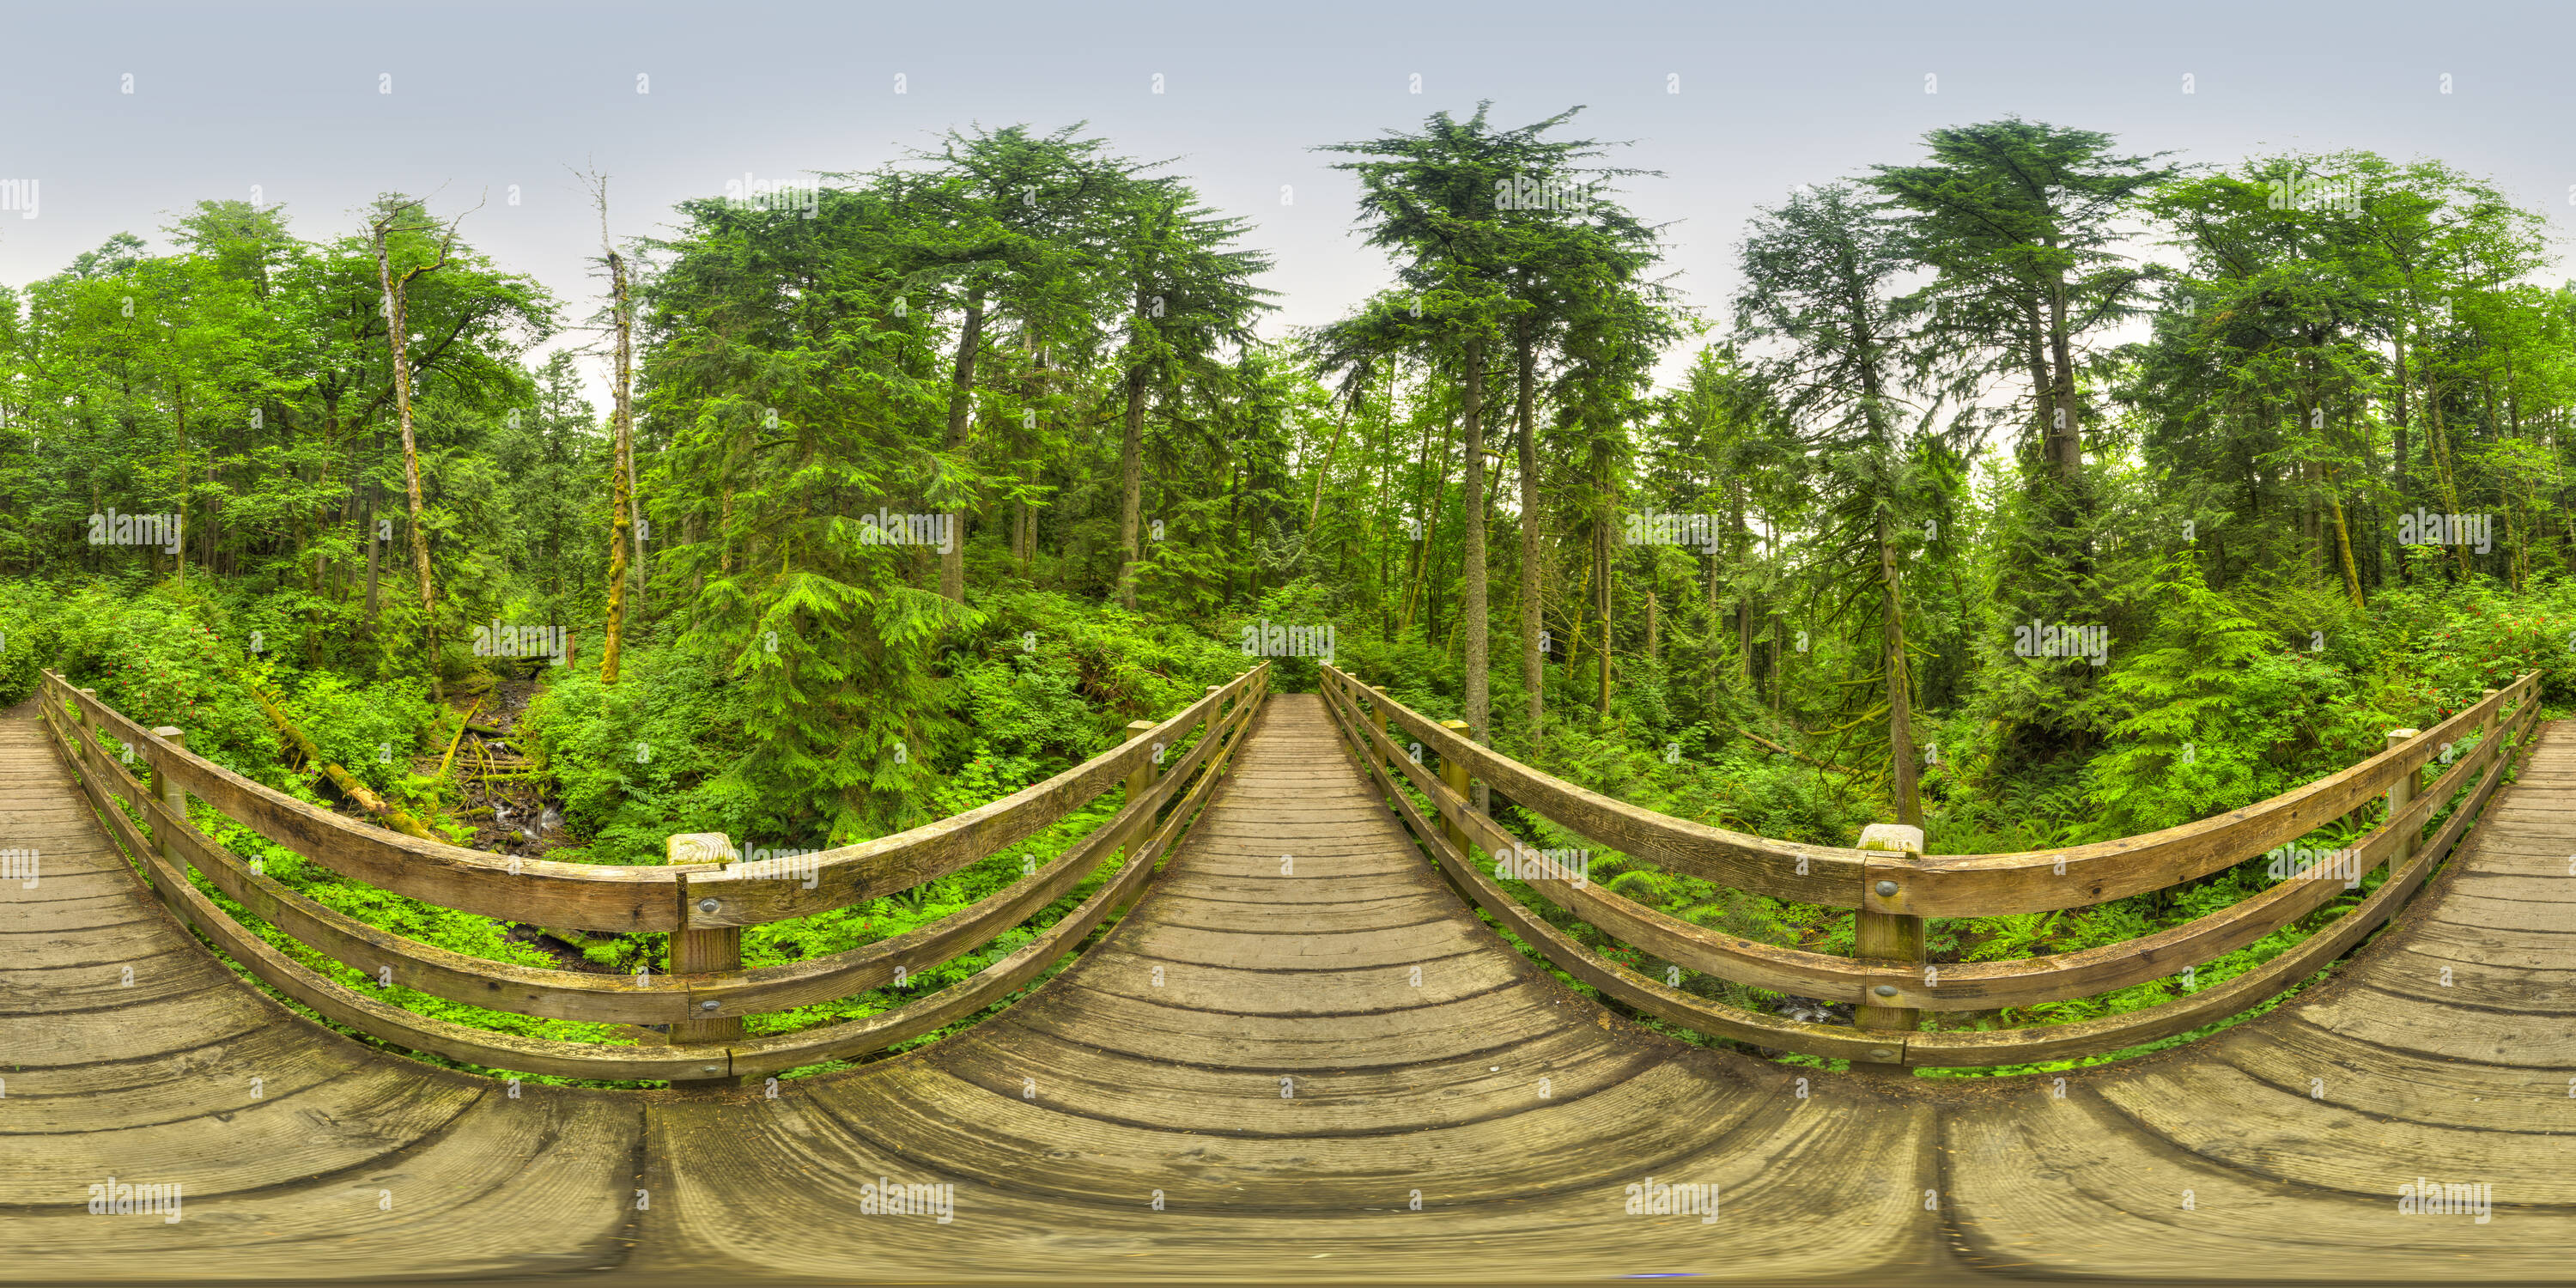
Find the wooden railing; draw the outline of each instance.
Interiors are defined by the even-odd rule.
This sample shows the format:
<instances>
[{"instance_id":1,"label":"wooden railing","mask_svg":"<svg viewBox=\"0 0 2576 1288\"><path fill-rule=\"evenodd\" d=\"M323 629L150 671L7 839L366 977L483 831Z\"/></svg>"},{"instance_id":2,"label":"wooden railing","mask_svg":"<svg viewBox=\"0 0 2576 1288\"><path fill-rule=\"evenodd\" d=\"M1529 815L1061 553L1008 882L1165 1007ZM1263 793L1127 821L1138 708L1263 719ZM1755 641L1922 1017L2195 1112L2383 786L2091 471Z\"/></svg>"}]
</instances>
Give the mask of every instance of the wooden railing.
<instances>
[{"instance_id":1,"label":"wooden railing","mask_svg":"<svg viewBox=\"0 0 2576 1288\"><path fill-rule=\"evenodd\" d=\"M2528 736L2540 710L2538 673L2527 674L2430 730L2391 732L2388 750L2345 770L2248 808L2147 835L2045 852L1926 857L1916 828L1871 827L1862 848L1806 846L1719 829L1638 809L1530 769L1469 740L1462 722L1434 722L1326 664L1322 688L1338 727L1393 806L1460 892L1571 975L1636 1009L1698 1032L1866 1066L1980 1067L2103 1054L2186 1031L2249 1009L2322 969L2399 909L2459 839L2503 776L2510 746ZM1471 777L1598 845L1698 878L1786 900L1858 909L1856 956L1792 950L1707 930L1594 885L1549 878L1529 882L1544 898L1614 938L1697 974L1855 1006L1854 1027L1798 1022L1712 1002L1600 957L1517 901L1474 858L1526 853L1521 841L1468 803ZM2387 798L2387 819L2350 846L2350 866L2288 877L2246 900L2141 939L2054 956L1995 962L1932 964L1925 960L1922 919L1990 916L2089 906L2201 878L2294 841L2378 798ZM2245 946L2333 902L2358 876L2387 863L2389 878L2340 917L2265 964L2172 1001L2094 1020L1978 1031L1923 1031L1919 1012L2003 1009L2087 997L2171 976ZM1437 827L1399 786L1399 776L1431 803ZM2426 790L2419 790L2425 766L2438 759L2450 767ZM2461 795L2438 834L2424 838L2426 824ZM1439 775L1421 763L1425 749L1440 760ZM1399 748L1389 724L1419 743ZM2475 749L2455 754L2474 732Z\"/></svg>"},{"instance_id":2,"label":"wooden railing","mask_svg":"<svg viewBox=\"0 0 2576 1288\"><path fill-rule=\"evenodd\" d=\"M49 670L41 680L42 713L94 805L167 906L260 980L323 1016L394 1045L504 1070L590 1079L723 1083L866 1054L936 1030L1008 998L1136 897L1211 792L1267 692L1267 664L1260 664L1160 724L1133 724L1123 745L1018 793L918 829L801 858L785 873L774 863L737 863L723 834L674 836L669 866L605 866L506 857L386 831L320 809L187 752L182 730L143 728ZM632 976L543 969L479 959L392 934L309 899L219 845L189 822L187 797L338 874L430 904L538 926L670 934L670 974ZM781 966L740 969L739 927L813 915L933 881L1017 843L1119 784L1125 796L1119 811L1053 860L978 903L892 939ZM543 1017L669 1028L669 1046L536 1040L417 1014L307 968L234 920L187 879L191 867L216 889L295 939L377 981L484 1008ZM1126 861L1099 890L1027 944L966 980L873 1016L788 1033L743 1037L744 1016L839 999L960 956L1054 903L1122 849ZM1196 729L1206 732L1166 770L1161 762ZM118 762L138 759L148 767L149 787Z\"/></svg>"}]
</instances>

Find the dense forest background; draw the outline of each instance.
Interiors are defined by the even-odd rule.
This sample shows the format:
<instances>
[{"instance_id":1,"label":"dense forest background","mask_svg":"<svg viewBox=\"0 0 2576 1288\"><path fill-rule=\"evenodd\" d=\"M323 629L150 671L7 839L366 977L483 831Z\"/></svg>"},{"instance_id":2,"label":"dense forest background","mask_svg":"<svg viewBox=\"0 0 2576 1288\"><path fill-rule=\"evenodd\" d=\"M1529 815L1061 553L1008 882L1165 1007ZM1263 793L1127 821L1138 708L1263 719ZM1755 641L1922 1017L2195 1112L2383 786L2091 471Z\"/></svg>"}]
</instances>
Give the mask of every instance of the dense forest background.
<instances>
[{"instance_id":1,"label":"dense forest background","mask_svg":"<svg viewBox=\"0 0 2576 1288\"><path fill-rule=\"evenodd\" d=\"M1918 154L1800 186L1741 229L1735 290L1694 296L1622 195L1656 180L1562 115L1504 128L1480 110L1325 147L1352 179L1357 253L1387 259L1385 287L1331 325L1275 336L1252 224L1078 126L957 130L896 165L644 213L600 201L599 294L566 301L475 250L470 207L394 194L332 227L221 200L172 216L157 244L122 233L47 279L0 291L0 704L56 666L141 722L187 728L191 749L287 790L355 811L342 776L452 840L560 859L649 864L672 832L718 831L764 848L825 848L921 824L1042 780L1247 667L1245 626L1333 626L1337 664L1533 765L1635 803L1749 833L1842 845L1870 821L1920 822L1935 853L2034 849L2145 832L2242 806L2335 770L2536 667L2554 704L2576 689L2576 516L2568 508L2576 312L2539 215L2444 163L2351 152L2212 160L2132 153L2109 134L2011 118L1932 131ZM2205 885L2070 914L1934 927L1936 958L2009 956L2112 941L2260 888L2261 859ZM1606 860L1622 892L1755 939L1849 951L1849 921ZM1016 875L1018 859L748 944L752 965L896 934ZM350 889L336 899L464 952L535 954L526 935ZM527 766L506 785L455 771L453 750L489 705L491 742ZM1275 689L1313 688L1314 659L1280 658ZM605 970L657 950L612 942L583 948ZM610 407L585 400L579 361L609 373ZM1582 845L1496 802L1532 841ZM595 1027L493 1016L494 1025L552 1034ZM273 870L333 888L280 850Z\"/></svg>"}]
</instances>

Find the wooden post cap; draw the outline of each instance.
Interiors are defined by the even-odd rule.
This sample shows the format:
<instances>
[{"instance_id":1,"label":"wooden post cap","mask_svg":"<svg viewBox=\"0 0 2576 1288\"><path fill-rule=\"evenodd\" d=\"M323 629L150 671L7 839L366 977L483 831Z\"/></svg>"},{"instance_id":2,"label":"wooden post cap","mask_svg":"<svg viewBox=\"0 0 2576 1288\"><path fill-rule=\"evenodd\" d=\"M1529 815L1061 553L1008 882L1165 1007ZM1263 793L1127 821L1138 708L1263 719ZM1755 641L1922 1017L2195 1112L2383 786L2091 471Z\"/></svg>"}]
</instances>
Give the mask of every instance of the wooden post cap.
<instances>
[{"instance_id":1,"label":"wooden post cap","mask_svg":"<svg viewBox=\"0 0 2576 1288\"><path fill-rule=\"evenodd\" d=\"M2402 728L2389 731L2386 735L2387 745L2392 748L2396 747L2420 735L2420 731L2413 728Z\"/></svg>"},{"instance_id":2,"label":"wooden post cap","mask_svg":"<svg viewBox=\"0 0 2576 1288\"><path fill-rule=\"evenodd\" d=\"M728 863L734 858L728 835L720 833L674 834L666 842L667 861L674 865L696 863Z\"/></svg>"},{"instance_id":3,"label":"wooden post cap","mask_svg":"<svg viewBox=\"0 0 2576 1288\"><path fill-rule=\"evenodd\" d=\"M1918 826L1892 823L1868 824L1862 831L1856 848L1867 850L1897 851L1918 855L1923 854L1924 836L1923 829Z\"/></svg>"},{"instance_id":4,"label":"wooden post cap","mask_svg":"<svg viewBox=\"0 0 2576 1288\"><path fill-rule=\"evenodd\" d=\"M153 736L177 745L184 745L185 737L185 732L177 727L167 726L160 726L149 731Z\"/></svg>"},{"instance_id":5,"label":"wooden post cap","mask_svg":"<svg viewBox=\"0 0 2576 1288\"><path fill-rule=\"evenodd\" d=\"M1129 723L1126 728L1129 741L1152 731L1157 726L1157 722L1146 720L1137 720Z\"/></svg>"}]
</instances>

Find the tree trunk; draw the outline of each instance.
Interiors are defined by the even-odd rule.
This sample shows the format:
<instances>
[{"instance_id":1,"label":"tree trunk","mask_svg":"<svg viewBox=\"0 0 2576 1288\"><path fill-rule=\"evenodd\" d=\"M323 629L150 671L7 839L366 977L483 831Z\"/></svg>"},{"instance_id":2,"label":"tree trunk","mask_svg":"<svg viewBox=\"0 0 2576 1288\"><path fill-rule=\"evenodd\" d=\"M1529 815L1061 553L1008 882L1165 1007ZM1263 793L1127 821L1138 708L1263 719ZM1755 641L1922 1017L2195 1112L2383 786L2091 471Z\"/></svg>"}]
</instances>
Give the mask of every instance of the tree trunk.
<instances>
[{"instance_id":1,"label":"tree trunk","mask_svg":"<svg viewBox=\"0 0 2576 1288\"><path fill-rule=\"evenodd\" d=\"M608 598L601 670L602 684L615 685L620 677L623 628L626 616L628 551L634 526L631 457L632 416L631 412L629 331L626 322L628 286L623 259L612 250L606 254L612 272L613 322L617 330L613 384L612 536L607 590Z\"/></svg>"},{"instance_id":2,"label":"tree trunk","mask_svg":"<svg viewBox=\"0 0 2576 1288\"><path fill-rule=\"evenodd\" d=\"M2047 365L2041 326L2035 301L2025 300L2025 365L2032 384L2034 423L2041 459L2054 469L2058 458L2057 437L2052 410L2054 406L2054 382Z\"/></svg>"},{"instance_id":3,"label":"tree trunk","mask_svg":"<svg viewBox=\"0 0 2576 1288\"><path fill-rule=\"evenodd\" d=\"M1920 827L1922 820L1910 726L1910 698L1900 584L1894 549L1884 517L1878 522L1880 569L1884 590L1886 687L1889 707L1889 736L1895 800L1900 823Z\"/></svg>"},{"instance_id":4,"label":"tree trunk","mask_svg":"<svg viewBox=\"0 0 2576 1288\"><path fill-rule=\"evenodd\" d=\"M1519 333L1515 414L1521 527L1518 618L1528 737L1533 754L1544 747L1544 662L1538 642L1542 627L1541 532L1538 471L1534 428L1535 342L1525 319Z\"/></svg>"},{"instance_id":5,"label":"tree trunk","mask_svg":"<svg viewBox=\"0 0 2576 1288\"><path fill-rule=\"evenodd\" d=\"M1598 686L1597 711L1605 723L1609 717L1613 659L1612 618L1614 607L1613 580L1615 573L1611 534L1611 515L1606 509L1598 526L1597 548L1599 564L1597 609L1599 614L1601 637L1598 650Z\"/></svg>"},{"instance_id":6,"label":"tree trunk","mask_svg":"<svg viewBox=\"0 0 2576 1288\"><path fill-rule=\"evenodd\" d=\"M1730 481L1733 526L1736 536L1734 551L1738 580L1735 586L1737 601L1737 625L1740 671L1748 686L1753 678L1751 651L1753 644L1753 598L1750 588L1744 584L1742 565L1746 560L1751 542L1746 524L1743 485L1739 478Z\"/></svg>"},{"instance_id":7,"label":"tree trunk","mask_svg":"<svg viewBox=\"0 0 2576 1288\"><path fill-rule=\"evenodd\" d=\"M1145 374L1141 364L1130 371L1126 379L1126 401L1121 454L1120 566L1117 580L1121 604L1130 612L1137 611L1136 565L1140 551L1141 529L1141 432L1145 407Z\"/></svg>"},{"instance_id":8,"label":"tree trunk","mask_svg":"<svg viewBox=\"0 0 2576 1288\"><path fill-rule=\"evenodd\" d=\"M952 387L948 410L946 447L952 456L962 455L969 440L976 354L985 312L986 289L980 285L970 288L954 363ZM964 551L968 513L962 508L948 515L949 546L940 556L940 596L962 604L965 592Z\"/></svg>"},{"instance_id":9,"label":"tree trunk","mask_svg":"<svg viewBox=\"0 0 2576 1288\"><path fill-rule=\"evenodd\" d=\"M1787 643L1785 619L1776 612L1771 614L1772 634L1772 652L1767 670L1771 689L1770 700L1775 722L1781 714L1785 684L1785 658Z\"/></svg>"},{"instance_id":10,"label":"tree trunk","mask_svg":"<svg viewBox=\"0 0 2576 1288\"><path fill-rule=\"evenodd\" d=\"M427 660L435 701L444 704L440 662L441 643L437 622L433 573L422 515L424 507L414 426L407 347L407 317L405 297L408 275L399 280L390 269L389 231L380 227L375 238L376 257L388 312L388 336L397 415L404 464L409 535L427 643Z\"/></svg>"},{"instance_id":11,"label":"tree trunk","mask_svg":"<svg viewBox=\"0 0 2576 1288\"><path fill-rule=\"evenodd\" d=\"M2346 578L2349 592L2355 607L2366 610L2359 571L2355 561L2345 513L2335 490L2331 471L2327 471L2328 499L2341 559L2341 566Z\"/></svg>"},{"instance_id":12,"label":"tree trunk","mask_svg":"<svg viewBox=\"0 0 2576 1288\"><path fill-rule=\"evenodd\" d=\"M634 521L631 526L634 607L639 616L645 611L645 599L649 584L646 549L649 538L649 521L642 518L642 503L637 472L633 419L631 405L625 415L627 423L624 452L626 485ZM620 352L631 353L621 336ZM629 388L629 382L621 378L620 389Z\"/></svg>"},{"instance_id":13,"label":"tree trunk","mask_svg":"<svg viewBox=\"0 0 2576 1288\"><path fill-rule=\"evenodd\" d=\"M1434 641L1437 612L1429 600L1436 570L1435 563L1439 527L1445 516L1448 483L1453 462L1446 460L1445 453L1439 474L1425 512L1429 517L1424 525L1419 558L1414 563L1411 588L1407 595L1403 629L1408 633L1414 622L1418 602L1423 623L1423 641L1427 646Z\"/></svg>"},{"instance_id":14,"label":"tree trunk","mask_svg":"<svg viewBox=\"0 0 2576 1288\"><path fill-rule=\"evenodd\" d=\"M1346 407L1340 419L1316 477L1305 531L1311 534L1319 519L1321 498L1331 469L1347 431L1353 409Z\"/></svg>"},{"instance_id":15,"label":"tree trunk","mask_svg":"<svg viewBox=\"0 0 2576 1288\"><path fill-rule=\"evenodd\" d=\"M2050 282L2048 337L2053 366L2055 411L2062 413L2062 422L2052 417L2058 433L2056 466L2060 479L2071 489L2081 482L2081 448L2080 425L2075 397L2066 287L2062 278ZM2054 239L2044 239L2052 251L2055 247Z\"/></svg>"},{"instance_id":16,"label":"tree trunk","mask_svg":"<svg viewBox=\"0 0 2576 1288\"><path fill-rule=\"evenodd\" d=\"M1464 717L1476 742L1490 743L1488 603L1483 491L1484 343L1480 338L1467 346L1463 410L1464 463L1462 470L1462 625L1464 629ZM1476 794L1478 809L1483 809L1485 793L1480 783Z\"/></svg>"},{"instance_id":17,"label":"tree trunk","mask_svg":"<svg viewBox=\"0 0 2576 1288\"><path fill-rule=\"evenodd\" d=\"M379 587L381 543L378 539L376 512L380 497L380 485L370 479L363 521L366 538L367 559L366 571L365 619L371 632L376 622L380 606Z\"/></svg>"},{"instance_id":18,"label":"tree trunk","mask_svg":"<svg viewBox=\"0 0 2576 1288\"><path fill-rule=\"evenodd\" d=\"M174 394L176 448L180 460L178 510L178 539L173 541L174 553L173 582L184 588L187 563L184 542L188 516L189 482L186 464L186 407L184 386L180 386Z\"/></svg>"},{"instance_id":19,"label":"tree trunk","mask_svg":"<svg viewBox=\"0 0 2576 1288\"><path fill-rule=\"evenodd\" d=\"M2433 460L2447 513L2460 513L2455 472L2453 468L2446 429L2437 389L2428 373L2426 407L2428 412ZM2464 579L2471 573L2466 545L2454 544L2451 548Z\"/></svg>"}]
</instances>

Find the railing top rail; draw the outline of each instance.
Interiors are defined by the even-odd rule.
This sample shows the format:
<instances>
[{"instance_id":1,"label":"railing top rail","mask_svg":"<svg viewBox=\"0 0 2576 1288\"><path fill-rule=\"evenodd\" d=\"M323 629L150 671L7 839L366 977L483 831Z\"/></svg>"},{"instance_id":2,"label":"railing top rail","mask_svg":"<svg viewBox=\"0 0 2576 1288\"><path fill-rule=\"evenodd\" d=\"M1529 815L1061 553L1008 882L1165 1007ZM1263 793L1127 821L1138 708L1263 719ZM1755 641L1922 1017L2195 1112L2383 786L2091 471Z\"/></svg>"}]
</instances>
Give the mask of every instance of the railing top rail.
<instances>
[{"instance_id":1,"label":"railing top rail","mask_svg":"<svg viewBox=\"0 0 2576 1288\"><path fill-rule=\"evenodd\" d=\"M1525 766L1443 728L1429 718L1363 686L1345 671L1324 663L1328 681L1363 689L1360 695L1383 704L1389 719L1448 760L1463 761L1471 773L1510 797L1597 842L1689 874L1779 898L1818 904L1852 906L1872 852L1777 840L1663 815L1607 797Z\"/></svg>"},{"instance_id":2,"label":"railing top rail","mask_svg":"<svg viewBox=\"0 0 2576 1288\"><path fill-rule=\"evenodd\" d=\"M1096 795L1197 725L1215 704L1239 696L1267 663L1255 666L1142 735L1023 790L967 812L899 833L810 856L820 876L816 890L801 889L807 868L790 880L725 871L720 864L608 865L511 858L368 826L260 784L160 738L49 669L43 683L220 813L334 871L424 902L494 917L595 930L647 931L752 924L828 910L933 880L1029 836ZM723 887L722 895L689 897L693 884ZM717 911L702 911L700 898L714 898Z\"/></svg>"},{"instance_id":3,"label":"railing top rail","mask_svg":"<svg viewBox=\"0 0 2576 1288\"><path fill-rule=\"evenodd\" d=\"M1779 898L1893 914L1936 917L1987 916L2089 905L2180 884L2285 843L2353 810L2437 756L2443 746L2496 719L2506 704L2535 700L2539 673L2530 672L2416 738L2345 769L2244 809L2143 835L2061 849L2002 854L1918 856L1902 852L1806 846L1675 819L1607 798L1504 757L1361 685L1348 673L1325 663L1326 682L1342 684L1383 705L1389 720L1515 800L1595 841L1681 872Z\"/></svg>"}]
</instances>

